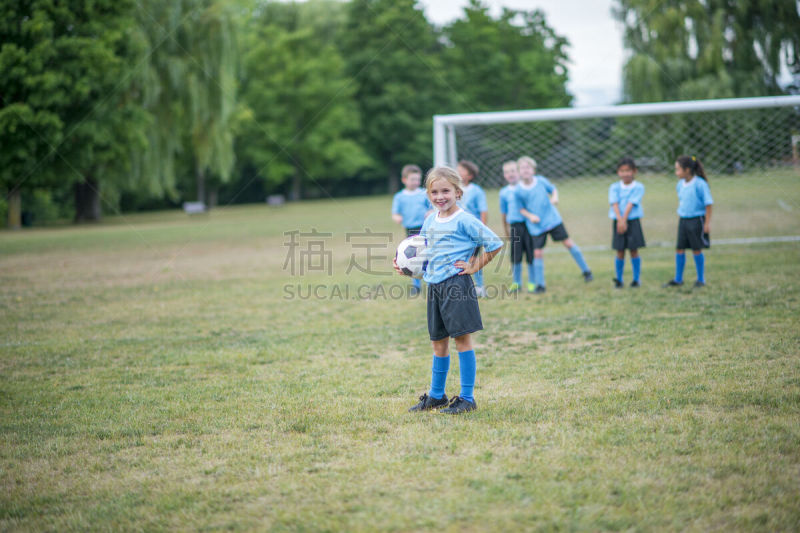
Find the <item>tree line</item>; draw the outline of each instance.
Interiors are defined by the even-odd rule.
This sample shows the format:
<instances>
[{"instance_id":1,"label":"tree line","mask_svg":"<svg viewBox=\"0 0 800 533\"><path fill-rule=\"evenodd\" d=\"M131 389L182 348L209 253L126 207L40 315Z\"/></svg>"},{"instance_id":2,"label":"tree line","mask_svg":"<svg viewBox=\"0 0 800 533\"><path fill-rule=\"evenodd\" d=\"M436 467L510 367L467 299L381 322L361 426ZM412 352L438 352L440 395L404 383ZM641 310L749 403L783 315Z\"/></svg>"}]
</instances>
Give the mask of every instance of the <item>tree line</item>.
<instances>
[{"instance_id":1,"label":"tree line","mask_svg":"<svg viewBox=\"0 0 800 533\"><path fill-rule=\"evenodd\" d=\"M415 0L313 0L297 3L256 0L6 0L0 7L0 212L13 228L26 217L40 223L56 219L98 220L102 213L158 208L196 199L210 205L262 201L271 193L291 198L387 192L397 189L400 167L407 162L430 165L433 114L569 106L567 40L552 28L541 11L504 10L495 17L481 0L471 0L457 19L444 27L433 26ZM624 102L777 94L787 90L777 82L782 67L797 73L800 25L789 0L722 1L616 0L615 15L626 27L625 45L632 52L624 73Z\"/></svg>"}]
</instances>

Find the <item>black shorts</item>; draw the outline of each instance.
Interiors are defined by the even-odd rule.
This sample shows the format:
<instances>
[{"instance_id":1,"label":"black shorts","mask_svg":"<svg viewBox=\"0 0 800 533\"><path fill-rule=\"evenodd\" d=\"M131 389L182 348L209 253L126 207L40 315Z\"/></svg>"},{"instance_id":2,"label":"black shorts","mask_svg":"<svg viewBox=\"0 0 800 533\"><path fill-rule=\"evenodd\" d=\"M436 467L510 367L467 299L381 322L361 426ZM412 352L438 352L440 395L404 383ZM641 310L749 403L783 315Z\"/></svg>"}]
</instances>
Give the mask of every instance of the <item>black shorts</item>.
<instances>
[{"instance_id":1,"label":"black shorts","mask_svg":"<svg viewBox=\"0 0 800 533\"><path fill-rule=\"evenodd\" d=\"M694 251L700 250L704 248L710 248L710 238L709 234L703 232L703 228L705 221L705 216L687 218L680 218L678 229L676 249L681 250L690 249Z\"/></svg>"},{"instance_id":2,"label":"black shorts","mask_svg":"<svg viewBox=\"0 0 800 533\"><path fill-rule=\"evenodd\" d=\"M628 226L626 231L622 234L617 233L617 220L612 220L612 248L617 251L630 250L636 250L646 246L645 240L641 226L640 219L628 220Z\"/></svg>"},{"instance_id":3,"label":"black shorts","mask_svg":"<svg viewBox=\"0 0 800 533\"><path fill-rule=\"evenodd\" d=\"M510 235L511 263L516 264L521 263L524 252L526 260L529 264L533 262L533 240L527 230L527 225L523 222L519 222L510 224Z\"/></svg>"},{"instance_id":4,"label":"black shorts","mask_svg":"<svg viewBox=\"0 0 800 533\"><path fill-rule=\"evenodd\" d=\"M548 234L549 234L552 240L556 242L566 240L568 235L563 223L561 223L555 227L538 235L532 236L533 245L534 249L540 249L544 248Z\"/></svg>"},{"instance_id":5,"label":"black shorts","mask_svg":"<svg viewBox=\"0 0 800 533\"><path fill-rule=\"evenodd\" d=\"M449 337L457 337L484 329L483 328L474 284L470 275L455 275L441 282L428 285L427 310L427 320L430 339L436 341Z\"/></svg>"},{"instance_id":6,"label":"black shorts","mask_svg":"<svg viewBox=\"0 0 800 533\"><path fill-rule=\"evenodd\" d=\"M421 228L422 227L414 227L410 228L405 228L407 237L420 234Z\"/></svg>"}]
</instances>

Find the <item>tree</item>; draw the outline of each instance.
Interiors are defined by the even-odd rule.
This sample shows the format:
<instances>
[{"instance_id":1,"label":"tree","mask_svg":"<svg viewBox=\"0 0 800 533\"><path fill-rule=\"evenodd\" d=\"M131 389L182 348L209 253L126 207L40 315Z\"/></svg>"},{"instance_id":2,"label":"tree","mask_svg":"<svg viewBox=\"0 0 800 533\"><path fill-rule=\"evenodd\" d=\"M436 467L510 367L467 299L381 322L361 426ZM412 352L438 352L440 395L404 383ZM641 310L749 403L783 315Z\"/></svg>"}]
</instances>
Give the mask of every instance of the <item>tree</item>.
<instances>
[{"instance_id":1,"label":"tree","mask_svg":"<svg viewBox=\"0 0 800 533\"><path fill-rule=\"evenodd\" d=\"M9 194L9 227L19 227L19 192L24 188L74 186L76 220L97 220L100 215L100 183L117 184L125 180L131 166L131 154L145 145L143 130L147 117L136 101L137 78L127 68L143 57L145 47L136 30L131 15L133 4L131 0L97 0L93 2L53 2L45 0L11 1L0 3L0 68L3 73L0 84L0 182Z\"/></svg>"},{"instance_id":2,"label":"tree","mask_svg":"<svg viewBox=\"0 0 800 533\"><path fill-rule=\"evenodd\" d=\"M464 10L464 18L458 19L445 29L448 45L444 53L445 63L448 67L448 80L454 89L455 100L463 110L481 111L557 107L569 106L572 97L566 92L568 58L565 50L568 45L566 38L557 35L547 24L544 14L540 11L520 11L504 9L499 18L493 19L488 8L479 0L472 0Z\"/></svg>"},{"instance_id":3,"label":"tree","mask_svg":"<svg viewBox=\"0 0 800 533\"><path fill-rule=\"evenodd\" d=\"M238 55L234 36L233 17L228 2L209 0L183 0L175 2L163 2L156 0L142 0L137 11L137 20L149 43L149 58L145 67L146 84L142 101L144 107L154 118L147 133L148 149L140 153L138 162L152 194L175 196L176 174L181 166L193 169L198 201L206 202L206 180L209 173L223 183L229 179L234 165L233 122L236 100L236 81L238 73Z\"/></svg>"},{"instance_id":4,"label":"tree","mask_svg":"<svg viewBox=\"0 0 800 533\"><path fill-rule=\"evenodd\" d=\"M290 197L297 200L303 196L308 179L317 184L350 177L371 162L354 138L360 127L359 112L353 100L353 85L345 76L344 62L333 43L335 33L324 18L314 17L318 8L335 9L331 3L316 2L309 6L272 4L266 6L246 39L241 90L243 104L239 116L239 152L265 181L275 184L289 182Z\"/></svg>"},{"instance_id":5,"label":"tree","mask_svg":"<svg viewBox=\"0 0 800 533\"><path fill-rule=\"evenodd\" d=\"M800 15L795 2L786 0L752 0L744 1L718 0L618 0L614 14L625 26L625 45L633 53L624 68L624 93L626 102L635 102L772 95L783 94L784 90L779 83L782 66L786 67L797 77L800 73Z\"/></svg>"},{"instance_id":6,"label":"tree","mask_svg":"<svg viewBox=\"0 0 800 533\"><path fill-rule=\"evenodd\" d=\"M437 35L414 0L352 0L347 7L347 20L341 40L341 50L347 62L347 72L356 82L355 98L360 110L363 122L361 141L378 165L372 175L386 175L389 191L397 190L399 171L403 164L414 162L426 167L430 163L432 139L432 115L443 111L452 94L452 86L447 82L440 58L441 45L437 42Z\"/></svg>"}]
</instances>

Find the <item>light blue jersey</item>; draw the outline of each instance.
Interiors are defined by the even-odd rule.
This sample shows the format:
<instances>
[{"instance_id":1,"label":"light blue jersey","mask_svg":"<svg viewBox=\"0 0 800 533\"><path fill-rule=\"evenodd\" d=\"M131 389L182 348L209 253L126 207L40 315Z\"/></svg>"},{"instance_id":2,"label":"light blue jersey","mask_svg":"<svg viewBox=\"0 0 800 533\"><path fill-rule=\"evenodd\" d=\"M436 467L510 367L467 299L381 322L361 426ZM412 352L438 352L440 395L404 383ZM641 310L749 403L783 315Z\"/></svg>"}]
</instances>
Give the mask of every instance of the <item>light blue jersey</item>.
<instances>
[{"instance_id":1,"label":"light blue jersey","mask_svg":"<svg viewBox=\"0 0 800 533\"><path fill-rule=\"evenodd\" d=\"M608 197L610 206L609 213L609 218L613 219L617 218L613 208L613 203L618 203L620 214L623 215L629 204L633 204L627 220L640 219L643 215L643 210L641 206L641 202L645 191L644 185L639 182L634 181L627 185L620 181L612 184L609 189Z\"/></svg>"},{"instance_id":2,"label":"light blue jersey","mask_svg":"<svg viewBox=\"0 0 800 533\"><path fill-rule=\"evenodd\" d=\"M551 203L549 195L553 193L556 189L554 185L545 177L536 175L531 185L526 187L524 183L519 183L516 189L516 196L519 208L523 208L539 217L540 221L535 224L526 218L525 219L527 230L532 236L536 236L552 229L562 223L562 218L556 207Z\"/></svg>"},{"instance_id":3,"label":"light blue jersey","mask_svg":"<svg viewBox=\"0 0 800 533\"><path fill-rule=\"evenodd\" d=\"M520 212L519 206L517 202L516 194L517 184L513 185L509 184L500 189L499 196L500 212L505 215L507 224L523 222L525 219Z\"/></svg>"},{"instance_id":4,"label":"light blue jersey","mask_svg":"<svg viewBox=\"0 0 800 533\"><path fill-rule=\"evenodd\" d=\"M488 207L485 193L481 187L474 183L471 183L465 187L464 186L462 199L458 202L458 206L479 219L481 218L481 212L488 212Z\"/></svg>"},{"instance_id":5,"label":"light blue jersey","mask_svg":"<svg viewBox=\"0 0 800 533\"><path fill-rule=\"evenodd\" d=\"M422 227L421 235L427 238L429 258L427 267L423 278L428 284L439 283L462 272L453 264L458 261L469 261L477 247L482 246L486 252L493 252L502 246L502 240L477 218L471 216L462 209L458 209L455 213L445 218L439 218L438 213L432 213L426 219Z\"/></svg>"},{"instance_id":6,"label":"light blue jersey","mask_svg":"<svg viewBox=\"0 0 800 533\"><path fill-rule=\"evenodd\" d=\"M405 188L394 195L392 205L392 214L402 216L402 225L406 228L420 228L424 222L426 213L432 206L428 199L425 188L418 188L412 192Z\"/></svg>"},{"instance_id":7,"label":"light blue jersey","mask_svg":"<svg viewBox=\"0 0 800 533\"><path fill-rule=\"evenodd\" d=\"M695 175L688 183L684 180L679 180L676 187L679 200L679 205L677 211L680 218L691 218L705 215L705 210L706 206L714 204L707 181Z\"/></svg>"}]
</instances>

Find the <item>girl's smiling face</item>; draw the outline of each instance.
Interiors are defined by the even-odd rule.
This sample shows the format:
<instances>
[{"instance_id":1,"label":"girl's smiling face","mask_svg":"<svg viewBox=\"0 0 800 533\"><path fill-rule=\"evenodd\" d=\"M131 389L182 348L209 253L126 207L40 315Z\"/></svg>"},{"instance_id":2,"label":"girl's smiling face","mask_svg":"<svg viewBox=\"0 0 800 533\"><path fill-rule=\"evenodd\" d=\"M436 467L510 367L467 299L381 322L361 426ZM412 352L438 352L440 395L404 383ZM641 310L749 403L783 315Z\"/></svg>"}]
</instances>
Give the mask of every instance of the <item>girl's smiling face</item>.
<instances>
[{"instance_id":1,"label":"girl's smiling face","mask_svg":"<svg viewBox=\"0 0 800 533\"><path fill-rule=\"evenodd\" d=\"M428 192L430 201L439 212L441 216L446 217L455 212L457 208L456 202L461 196L461 191L447 180L440 178L431 183Z\"/></svg>"}]
</instances>

